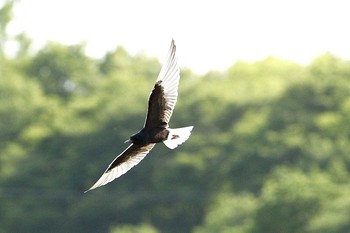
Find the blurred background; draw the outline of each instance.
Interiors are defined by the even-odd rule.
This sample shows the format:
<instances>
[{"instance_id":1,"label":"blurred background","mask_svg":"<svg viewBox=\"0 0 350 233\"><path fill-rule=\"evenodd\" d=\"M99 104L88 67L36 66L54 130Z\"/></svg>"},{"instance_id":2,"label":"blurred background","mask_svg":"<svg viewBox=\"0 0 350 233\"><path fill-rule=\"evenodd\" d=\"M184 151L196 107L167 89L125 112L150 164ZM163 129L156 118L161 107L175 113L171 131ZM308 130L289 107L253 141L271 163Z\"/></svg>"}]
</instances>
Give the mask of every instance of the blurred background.
<instances>
[{"instance_id":1,"label":"blurred background","mask_svg":"<svg viewBox=\"0 0 350 233\"><path fill-rule=\"evenodd\" d=\"M129 1L125 3L104 0L98 1L9 0L0 2L0 233L80 232L123 233L150 233L171 232L205 233L328 232L339 233L350 232L350 122L350 53L348 25L350 18L346 1L205 1ZM189 140L173 151L160 144L138 165L120 178L105 186L84 194L100 176L114 157L125 149L124 141L143 126L147 108L147 99L169 48L171 37L176 39L179 61L182 69L178 101L171 122L171 128L194 125L193 133Z\"/></svg>"}]
</instances>

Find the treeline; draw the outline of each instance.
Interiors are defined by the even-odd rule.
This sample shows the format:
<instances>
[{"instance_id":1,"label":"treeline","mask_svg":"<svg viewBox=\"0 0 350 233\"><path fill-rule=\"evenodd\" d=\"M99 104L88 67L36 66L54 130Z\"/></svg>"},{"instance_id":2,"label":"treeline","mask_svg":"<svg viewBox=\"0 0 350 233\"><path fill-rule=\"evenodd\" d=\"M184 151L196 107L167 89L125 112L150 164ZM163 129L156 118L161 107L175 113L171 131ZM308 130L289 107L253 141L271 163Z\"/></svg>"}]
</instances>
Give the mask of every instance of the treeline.
<instances>
[{"instance_id":1,"label":"treeline","mask_svg":"<svg viewBox=\"0 0 350 233\"><path fill-rule=\"evenodd\" d=\"M175 150L169 150L163 145L157 145L139 165L113 183L88 193L83 194L99 177L111 160L127 146L122 142L142 127L147 107L147 98L162 65L156 60L140 54L133 56L120 47L98 60L85 56L83 45L66 46L51 42L35 53L31 52L30 39L23 34L11 39L6 33L6 27L11 19L12 2L1 8L1 14L9 16L0 19L0 232L53 232L116 233L139 232L147 233L172 232L210 233L215 232L259 233L276 232L342 233L350 231L350 122L350 62L329 54L320 55L310 65L304 66L272 57L253 63L238 62L223 72L210 72L204 75L197 75L188 70L182 70L178 102L171 121L171 127L194 125L193 134L187 142ZM10 57L5 52L5 45L10 39L18 44L18 53Z\"/></svg>"}]
</instances>

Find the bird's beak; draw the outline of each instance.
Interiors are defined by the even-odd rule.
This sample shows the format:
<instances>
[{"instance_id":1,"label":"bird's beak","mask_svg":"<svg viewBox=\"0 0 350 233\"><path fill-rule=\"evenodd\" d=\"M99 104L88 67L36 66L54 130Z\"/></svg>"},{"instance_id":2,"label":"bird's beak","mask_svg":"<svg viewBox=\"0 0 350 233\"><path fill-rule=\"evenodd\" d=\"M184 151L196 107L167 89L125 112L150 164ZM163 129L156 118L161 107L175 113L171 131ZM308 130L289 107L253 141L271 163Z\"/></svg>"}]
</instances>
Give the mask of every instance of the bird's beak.
<instances>
[{"instance_id":1,"label":"bird's beak","mask_svg":"<svg viewBox=\"0 0 350 233\"><path fill-rule=\"evenodd\" d=\"M123 143L131 143L131 141L132 140L128 139Z\"/></svg>"}]
</instances>

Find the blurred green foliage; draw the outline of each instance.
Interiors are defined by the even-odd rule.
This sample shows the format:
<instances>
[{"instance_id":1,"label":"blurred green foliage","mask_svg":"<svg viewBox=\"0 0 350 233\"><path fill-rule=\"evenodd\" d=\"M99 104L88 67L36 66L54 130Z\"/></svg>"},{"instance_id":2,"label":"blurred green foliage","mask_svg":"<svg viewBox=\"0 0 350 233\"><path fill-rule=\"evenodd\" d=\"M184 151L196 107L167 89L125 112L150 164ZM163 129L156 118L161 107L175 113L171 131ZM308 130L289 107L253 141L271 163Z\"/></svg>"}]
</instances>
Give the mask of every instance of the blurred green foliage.
<instances>
[{"instance_id":1,"label":"blurred green foliage","mask_svg":"<svg viewBox=\"0 0 350 233\"><path fill-rule=\"evenodd\" d=\"M185 144L173 151L160 144L135 168L111 184L86 194L82 193L93 184L113 158L125 148L123 141L142 127L147 107L147 99L161 66L156 59L138 55L132 56L121 47L97 60L86 57L83 45L66 46L50 42L37 53L29 53L30 41L24 34L9 39L6 34L6 27L11 18L12 1L1 8L0 29L0 232L62 232L151 233L160 232L229 233L291 232L327 233L350 232L350 122L350 63L329 53L318 57L307 67L272 57L253 63L238 62L223 72L211 72L199 76L183 69L178 101L171 123L173 127L195 125L193 134ZM10 57L6 55L3 45L10 39L19 43L18 53Z\"/></svg>"}]
</instances>

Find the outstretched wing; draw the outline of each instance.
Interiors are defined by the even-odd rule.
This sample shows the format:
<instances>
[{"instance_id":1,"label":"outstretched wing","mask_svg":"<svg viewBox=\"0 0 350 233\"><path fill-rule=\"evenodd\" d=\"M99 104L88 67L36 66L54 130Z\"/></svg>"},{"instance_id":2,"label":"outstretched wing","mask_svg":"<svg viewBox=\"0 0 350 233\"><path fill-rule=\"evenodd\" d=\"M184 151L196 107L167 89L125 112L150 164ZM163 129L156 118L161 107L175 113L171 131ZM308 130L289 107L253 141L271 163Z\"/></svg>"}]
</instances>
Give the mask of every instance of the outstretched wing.
<instances>
[{"instance_id":1,"label":"outstretched wing","mask_svg":"<svg viewBox=\"0 0 350 233\"><path fill-rule=\"evenodd\" d=\"M176 52L176 46L173 39L168 53L166 62L163 66L159 74L154 87L150 95L148 103L148 111L145 123L145 128L152 128L157 126L166 125L168 124L175 106L177 100L178 92L178 88L180 77L180 71L179 67L177 63Z\"/></svg>"},{"instance_id":2,"label":"outstretched wing","mask_svg":"<svg viewBox=\"0 0 350 233\"><path fill-rule=\"evenodd\" d=\"M90 189L84 192L87 192L100 186L102 186L110 182L124 174L141 161L149 152L153 148L155 144L150 144L140 145L132 144L114 159L100 178Z\"/></svg>"}]
</instances>

